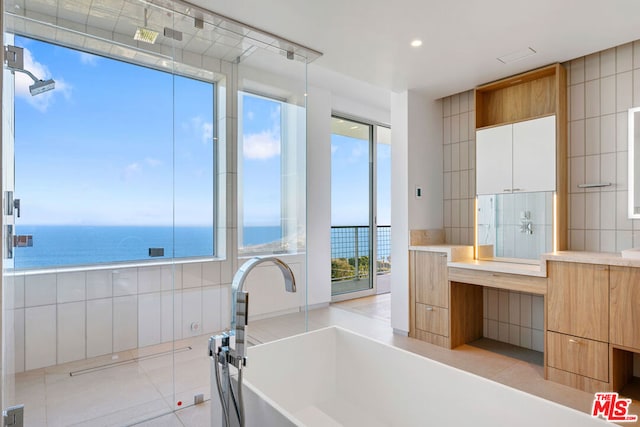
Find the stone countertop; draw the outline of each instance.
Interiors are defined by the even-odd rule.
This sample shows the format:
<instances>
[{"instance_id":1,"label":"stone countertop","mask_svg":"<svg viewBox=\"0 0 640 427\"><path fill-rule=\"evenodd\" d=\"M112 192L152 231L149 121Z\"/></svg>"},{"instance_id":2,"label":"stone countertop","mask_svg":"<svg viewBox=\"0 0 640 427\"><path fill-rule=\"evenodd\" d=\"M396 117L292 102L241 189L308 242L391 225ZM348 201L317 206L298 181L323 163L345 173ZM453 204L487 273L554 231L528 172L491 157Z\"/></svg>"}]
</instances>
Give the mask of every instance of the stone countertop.
<instances>
[{"instance_id":1,"label":"stone countertop","mask_svg":"<svg viewBox=\"0 0 640 427\"><path fill-rule=\"evenodd\" d=\"M477 260L467 260L469 261L457 262L452 262L448 263L448 267L483 271L497 273L501 273L539 277L546 277L546 263L533 264L499 261Z\"/></svg>"},{"instance_id":2,"label":"stone countertop","mask_svg":"<svg viewBox=\"0 0 640 427\"><path fill-rule=\"evenodd\" d=\"M543 254L539 263L524 263L484 260L473 260L473 246L463 245L440 244L438 245L410 246L408 250L447 253L447 267L502 273L541 277L547 277L547 261L555 261L619 266L640 268L640 259L634 258L623 258L620 253L608 253L577 251L561 251Z\"/></svg>"},{"instance_id":3,"label":"stone countertop","mask_svg":"<svg viewBox=\"0 0 640 427\"><path fill-rule=\"evenodd\" d=\"M447 263L469 261L473 260L473 246L467 245L438 244L437 244L435 245L430 245L410 246L408 250L415 251L435 252L442 253L447 253Z\"/></svg>"},{"instance_id":4,"label":"stone countertop","mask_svg":"<svg viewBox=\"0 0 640 427\"><path fill-rule=\"evenodd\" d=\"M556 252L543 254L541 259L544 264L548 261L557 261L581 263L594 264L611 265L627 267L640 267L640 259L634 258L623 258L620 253L605 253L595 252L573 251L560 251Z\"/></svg>"}]
</instances>

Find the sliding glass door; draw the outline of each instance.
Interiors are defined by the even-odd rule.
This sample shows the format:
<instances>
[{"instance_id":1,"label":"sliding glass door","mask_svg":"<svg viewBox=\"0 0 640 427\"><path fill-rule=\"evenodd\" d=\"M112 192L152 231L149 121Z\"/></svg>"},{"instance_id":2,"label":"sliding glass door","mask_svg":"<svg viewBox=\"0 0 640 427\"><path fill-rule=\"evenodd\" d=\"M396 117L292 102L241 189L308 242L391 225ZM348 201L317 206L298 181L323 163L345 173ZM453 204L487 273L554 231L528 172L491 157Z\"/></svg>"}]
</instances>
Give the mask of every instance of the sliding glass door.
<instances>
[{"instance_id":1,"label":"sliding glass door","mask_svg":"<svg viewBox=\"0 0 640 427\"><path fill-rule=\"evenodd\" d=\"M331 243L332 247L331 273L332 283L332 295L335 300L358 297L376 293L379 279L385 290L389 287L382 282L387 278L390 270L389 245L390 230L389 221L389 176L390 152L389 147L390 129L339 117L333 117L331 146L332 218ZM377 223L378 216L385 225L379 227Z\"/></svg>"}]
</instances>

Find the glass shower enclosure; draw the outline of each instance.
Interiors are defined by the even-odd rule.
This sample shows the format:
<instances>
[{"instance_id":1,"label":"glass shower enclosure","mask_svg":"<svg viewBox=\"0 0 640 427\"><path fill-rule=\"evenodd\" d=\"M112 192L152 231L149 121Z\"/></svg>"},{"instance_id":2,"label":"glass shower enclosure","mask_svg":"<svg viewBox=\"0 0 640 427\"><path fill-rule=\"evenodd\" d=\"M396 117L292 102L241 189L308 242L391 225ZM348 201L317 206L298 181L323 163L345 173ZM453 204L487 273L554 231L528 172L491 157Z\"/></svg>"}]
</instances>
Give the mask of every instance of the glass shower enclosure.
<instances>
[{"instance_id":1,"label":"glass shower enclosure","mask_svg":"<svg viewBox=\"0 0 640 427\"><path fill-rule=\"evenodd\" d=\"M2 408L25 404L25 425L101 423L123 425L154 418L210 398L208 336L230 327L230 287L234 272L246 259L238 256L241 200L238 184L250 173L238 166L243 148L238 138L239 92L275 96L283 106L278 125L283 138L271 154L279 158L279 212L274 217L280 231L278 248L268 251L284 258L300 279L297 298L274 303L268 298L255 297L254 311L258 317L306 309L306 195L305 188L306 64L318 54L198 7L177 1L105 0L101 2L28 0L7 0L3 12L3 43L10 61L4 64L2 101L2 256ZM253 119L274 122L269 111L253 111ZM253 149L259 152L269 141L252 138ZM273 272L266 268L253 279L258 283ZM306 330L303 316L295 328Z\"/></svg>"}]
</instances>

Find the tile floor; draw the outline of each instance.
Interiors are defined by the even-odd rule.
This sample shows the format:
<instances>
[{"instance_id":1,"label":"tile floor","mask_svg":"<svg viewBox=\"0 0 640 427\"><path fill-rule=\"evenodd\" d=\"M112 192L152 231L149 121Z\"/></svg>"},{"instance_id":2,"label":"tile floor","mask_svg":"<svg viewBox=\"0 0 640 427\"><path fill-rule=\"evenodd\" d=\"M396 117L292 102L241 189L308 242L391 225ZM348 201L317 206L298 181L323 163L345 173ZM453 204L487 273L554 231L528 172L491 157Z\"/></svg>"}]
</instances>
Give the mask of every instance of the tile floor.
<instances>
[{"instance_id":1,"label":"tile floor","mask_svg":"<svg viewBox=\"0 0 640 427\"><path fill-rule=\"evenodd\" d=\"M202 337L176 342L175 358L170 345L157 346L111 356L31 371L15 376L17 401L25 403L26 426L124 426L128 425L151 426L182 426L191 427L210 426L209 403L209 359L207 355L207 337ZM542 366L502 355L476 346L466 345L452 351L406 337L394 335L389 323L390 296L386 294L341 303L304 313L291 314L254 322L248 326L252 343L265 342L303 332L306 324L312 330L331 325L339 325L381 341L585 412L590 411L594 395L544 380ZM206 402L195 406L191 404L195 393L204 393ZM640 405L634 401L630 413L640 415ZM172 413L179 399L183 402L182 408ZM109 368L90 369L107 364L114 364Z\"/></svg>"}]
</instances>

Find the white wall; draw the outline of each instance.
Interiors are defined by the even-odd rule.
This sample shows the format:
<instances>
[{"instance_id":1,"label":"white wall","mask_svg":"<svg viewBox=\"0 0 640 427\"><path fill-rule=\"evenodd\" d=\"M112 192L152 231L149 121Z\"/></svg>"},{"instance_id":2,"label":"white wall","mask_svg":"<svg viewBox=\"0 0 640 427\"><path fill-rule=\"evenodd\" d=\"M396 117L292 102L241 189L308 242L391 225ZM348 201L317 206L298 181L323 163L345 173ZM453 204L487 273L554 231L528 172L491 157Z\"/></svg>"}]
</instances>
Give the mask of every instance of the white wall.
<instances>
[{"instance_id":1,"label":"white wall","mask_svg":"<svg viewBox=\"0 0 640 427\"><path fill-rule=\"evenodd\" d=\"M439 229L443 227L443 207L442 124L441 117L442 109L440 101L432 101L413 91L391 94L392 156L392 183L391 190L392 204L391 219L392 233L391 314L391 325L397 332L409 332L409 303L408 260L409 233L411 229ZM422 188L422 198L416 198L415 192L416 185Z\"/></svg>"},{"instance_id":2,"label":"white wall","mask_svg":"<svg viewBox=\"0 0 640 427\"><path fill-rule=\"evenodd\" d=\"M331 154L330 142L331 126L331 93L327 90L311 86L308 89L307 122L307 250L308 302L310 306L329 302L331 298L330 276L331 250L331 183L330 176Z\"/></svg>"},{"instance_id":3,"label":"white wall","mask_svg":"<svg viewBox=\"0 0 640 427\"><path fill-rule=\"evenodd\" d=\"M409 165L408 112L408 92L391 94L391 174L392 178L391 187L391 258L393 265L391 275L391 326L398 331L409 331L408 306L408 257L409 235L409 215L408 210L409 190L408 169Z\"/></svg>"}]
</instances>

